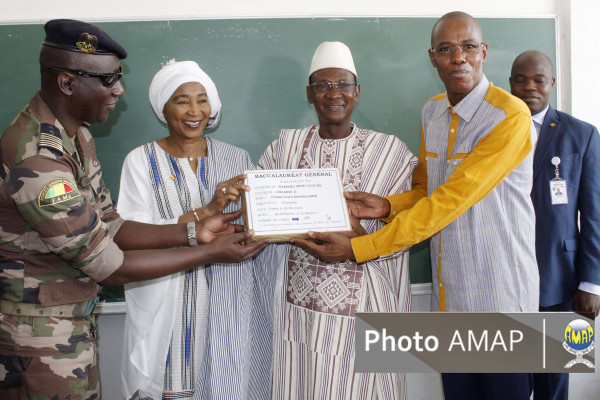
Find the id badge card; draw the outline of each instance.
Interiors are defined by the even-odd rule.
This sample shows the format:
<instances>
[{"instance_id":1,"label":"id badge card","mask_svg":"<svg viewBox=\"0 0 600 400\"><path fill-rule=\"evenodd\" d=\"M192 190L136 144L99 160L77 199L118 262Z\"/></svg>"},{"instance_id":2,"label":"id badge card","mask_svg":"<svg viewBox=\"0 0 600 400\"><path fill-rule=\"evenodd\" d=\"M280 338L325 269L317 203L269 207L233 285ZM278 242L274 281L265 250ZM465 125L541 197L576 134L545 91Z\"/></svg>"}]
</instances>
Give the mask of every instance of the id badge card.
<instances>
[{"instance_id":1,"label":"id badge card","mask_svg":"<svg viewBox=\"0 0 600 400\"><path fill-rule=\"evenodd\" d=\"M553 205L564 204L568 204L567 186L565 179L554 179L549 182L550 184L551 204Z\"/></svg>"}]
</instances>

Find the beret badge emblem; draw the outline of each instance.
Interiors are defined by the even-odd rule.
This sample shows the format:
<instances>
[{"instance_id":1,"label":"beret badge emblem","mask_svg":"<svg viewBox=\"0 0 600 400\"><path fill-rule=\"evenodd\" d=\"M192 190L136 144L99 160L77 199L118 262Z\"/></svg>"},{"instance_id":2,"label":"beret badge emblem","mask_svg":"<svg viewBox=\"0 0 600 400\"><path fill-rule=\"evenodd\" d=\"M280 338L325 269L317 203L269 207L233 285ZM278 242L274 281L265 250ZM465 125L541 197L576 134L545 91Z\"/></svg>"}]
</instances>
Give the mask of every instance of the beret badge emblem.
<instances>
[{"instance_id":1,"label":"beret badge emblem","mask_svg":"<svg viewBox=\"0 0 600 400\"><path fill-rule=\"evenodd\" d=\"M82 51L87 53L95 52L98 46L98 38L94 35L87 33L82 33L78 38L76 42L76 46Z\"/></svg>"}]
</instances>

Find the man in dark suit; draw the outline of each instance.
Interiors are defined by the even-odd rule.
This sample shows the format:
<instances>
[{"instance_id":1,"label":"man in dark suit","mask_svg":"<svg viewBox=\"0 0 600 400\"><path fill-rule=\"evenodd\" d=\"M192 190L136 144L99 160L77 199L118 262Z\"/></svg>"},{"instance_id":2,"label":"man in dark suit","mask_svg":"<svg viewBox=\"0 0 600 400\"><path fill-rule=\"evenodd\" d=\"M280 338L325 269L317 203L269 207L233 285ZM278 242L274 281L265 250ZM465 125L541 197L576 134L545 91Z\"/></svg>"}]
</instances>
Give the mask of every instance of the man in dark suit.
<instances>
[{"instance_id":1,"label":"man in dark suit","mask_svg":"<svg viewBox=\"0 0 600 400\"><path fill-rule=\"evenodd\" d=\"M536 252L540 276L540 311L574 311L591 318L597 317L600 307L600 139L598 131L595 127L549 106L549 99L555 82L552 63L545 54L531 49L519 55L514 61L509 80L512 94L522 99L529 107L538 135L534 156L533 171L534 177L531 195L536 213ZM534 399L568 399L568 374L534 374Z\"/></svg>"}]
</instances>

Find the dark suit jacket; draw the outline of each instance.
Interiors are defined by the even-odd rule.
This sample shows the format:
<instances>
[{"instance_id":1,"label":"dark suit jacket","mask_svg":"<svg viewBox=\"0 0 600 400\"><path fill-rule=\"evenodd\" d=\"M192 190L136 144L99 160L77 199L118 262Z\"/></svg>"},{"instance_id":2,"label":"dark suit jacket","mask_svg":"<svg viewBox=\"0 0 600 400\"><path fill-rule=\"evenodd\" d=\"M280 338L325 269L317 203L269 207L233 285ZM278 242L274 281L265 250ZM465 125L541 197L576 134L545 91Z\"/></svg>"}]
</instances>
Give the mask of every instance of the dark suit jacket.
<instances>
[{"instance_id":1,"label":"dark suit jacket","mask_svg":"<svg viewBox=\"0 0 600 400\"><path fill-rule=\"evenodd\" d=\"M568 301L572 298L581 281L600 284L600 137L597 129L591 125L550 107L544 120L534 154L534 173L533 186L531 195L536 213L536 251L540 275L540 305L545 307ZM560 157L561 161L559 167L560 177L566 180L567 186L568 204L551 205L550 180L554 178L555 167L550 160L556 156ZM580 212L580 230L578 226L578 212Z\"/></svg>"}]
</instances>

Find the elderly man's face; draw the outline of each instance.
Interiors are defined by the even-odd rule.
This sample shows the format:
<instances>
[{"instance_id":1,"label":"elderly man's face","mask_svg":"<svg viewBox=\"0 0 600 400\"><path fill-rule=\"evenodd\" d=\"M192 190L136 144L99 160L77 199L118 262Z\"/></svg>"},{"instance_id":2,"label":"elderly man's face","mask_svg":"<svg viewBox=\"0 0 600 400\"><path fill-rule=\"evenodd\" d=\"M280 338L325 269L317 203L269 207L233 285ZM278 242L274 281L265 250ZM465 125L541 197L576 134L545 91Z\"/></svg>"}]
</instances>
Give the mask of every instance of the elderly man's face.
<instances>
[{"instance_id":1,"label":"elderly man's face","mask_svg":"<svg viewBox=\"0 0 600 400\"><path fill-rule=\"evenodd\" d=\"M450 104L455 105L463 98L480 82L483 73L482 69L487 53L487 44L483 44L483 35L478 25L475 21L468 18L455 17L439 23L433 34L433 48L436 52L429 51L430 61L437 70L439 75L445 86ZM455 46L464 46L467 45L477 46L476 52L468 53ZM444 57L442 53L450 49L450 55Z\"/></svg>"},{"instance_id":2,"label":"elderly man's face","mask_svg":"<svg viewBox=\"0 0 600 400\"><path fill-rule=\"evenodd\" d=\"M308 101L313 104L318 115L319 121L321 125L330 124L337 124L349 122L355 103L359 98L360 86L356 84L354 76L351 72L344 69L336 68L327 68L313 72L312 79L313 86L308 86L307 91ZM351 85L344 89L340 88L339 83L350 83ZM329 83L338 84L337 88L331 85L325 90L322 89ZM322 87L314 87L318 85Z\"/></svg>"}]
</instances>

